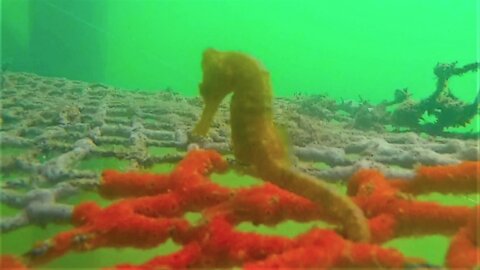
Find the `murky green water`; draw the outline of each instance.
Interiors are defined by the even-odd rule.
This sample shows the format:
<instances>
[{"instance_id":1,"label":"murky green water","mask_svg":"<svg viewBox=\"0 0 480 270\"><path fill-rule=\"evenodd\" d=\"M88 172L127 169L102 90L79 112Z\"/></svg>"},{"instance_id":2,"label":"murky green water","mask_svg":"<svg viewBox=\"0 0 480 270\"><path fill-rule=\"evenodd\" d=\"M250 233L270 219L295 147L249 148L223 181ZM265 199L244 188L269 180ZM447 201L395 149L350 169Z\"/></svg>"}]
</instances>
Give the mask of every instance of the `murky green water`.
<instances>
[{"instance_id":1,"label":"murky green water","mask_svg":"<svg viewBox=\"0 0 480 270\"><path fill-rule=\"evenodd\" d=\"M432 70L437 63L450 63L456 61L462 66L479 60L478 42L480 3L475 0L424 0L385 1L379 0L303 1L285 0L181 0L1 0L2 46L1 50L2 68L11 71L31 72L46 76L53 76L112 85L120 89L157 91L171 89L188 96L197 96L197 86L201 76L200 62L202 51L209 47L225 50L238 50L251 54L262 61L271 74L275 96L292 96L296 94L326 94L336 99L366 99L376 102L393 99L394 89L408 87L414 98L425 98L435 90L435 77ZM83 268L109 266L121 263L142 263L156 255L169 253L180 248L170 241L158 248L145 251L130 249L101 249L86 253L70 253L45 267L68 267ZM397 248L406 255L424 258L432 264L442 265L448 244L447 237L433 235L419 238L397 239L385 245ZM29 226L1 236L1 252L20 255L30 248L35 241L45 239L69 228L64 225L49 225L45 228ZM477 94L480 77L479 72L472 72L451 80L450 86L454 94L465 102L471 102ZM239 225L240 230L291 236L307 231L314 223L303 224L292 222L285 222L273 228L243 224ZM77 168L98 171L109 168L126 169L128 164L112 157L83 160ZM420 198L447 204L475 206L479 198L433 194ZM231 186L257 183L255 179L229 174L214 177L215 181ZM69 198L68 203L75 204L87 200L94 200L103 206L109 203L94 193ZM2 156L17 155L29 149L3 148ZM169 148L151 147L151 155L173 152ZM165 173L173 168L169 165L157 165L150 170ZM16 211L2 204L2 216L12 215ZM464 130L478 129L478 117ZM186 218L193 221L198 217L193 213Z\"/></svg>"}]
</instances>

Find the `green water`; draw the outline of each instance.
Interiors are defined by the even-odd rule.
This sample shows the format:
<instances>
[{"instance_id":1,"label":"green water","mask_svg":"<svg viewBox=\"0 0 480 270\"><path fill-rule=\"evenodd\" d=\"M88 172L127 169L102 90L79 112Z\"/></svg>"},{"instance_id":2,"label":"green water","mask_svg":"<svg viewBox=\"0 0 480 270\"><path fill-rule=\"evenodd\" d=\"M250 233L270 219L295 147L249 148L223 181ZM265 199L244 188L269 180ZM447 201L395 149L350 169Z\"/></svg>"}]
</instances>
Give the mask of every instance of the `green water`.
<instances>
[{"instance_id":1,"label":"green water","mask_svg":"<svg viewBox=\"0 0 480 270\"><path fill-rule=\"evenodd\" d=\"M359 96L376 101L392 98L394 89L406 87L418 98L427 96L435 88L432 70L436 63L458 61L462 65L478 60L479 5L477 0L423 0L386 1L380 0L301 1L269 0L186 0L180 1L164 0L2 0L2 59L10 61L12 70L31 71L44 75L63 76L74 79L101 82L129 89L156 89L170 87L187 95L196 95L200 72L199 64L202 51L209 46L224 50L239 50L252 54L263 62L272 75L273 86L277 95L288 96L295 92L312 93L324 92L338 98L355 99ZM472 101L477 90L478 73L471 73L451 82L456 95L467 101Z\"/></svg>"},{"instance_id":2,"label":"green water","mask_svg":"<svg viewBox=\"0 0 480 270\"><path fill-rule=\"evenodd\" d=\"M32 0L1 0L1 53L2 65L13 71L33 72L41 75L104 83L124 89L156 91L160 89L170 88L189 96L196 96L201 75L200 65L201 53L205 48L212 47L223 50L237 50L249 53L262 61L271 74L275 96L290 96L298 92L308 94L325 93L335 98L356 99L360 96L376 102L393 97L393 90L407 86L415 98L425 98L435 89L435 77L432 70L437 63L458 61L460 66L479 60L480 0L346 0L332 1L236 0ZM65 268L73 265L77 268L110 266L119 263L140 263L160 254L166 254L180 248L171 241L157 248L146 251L130 249L101 249L86 253L70 253L45 267ZM434 264L442 265L449 240L439 235L419 238L396 239L385 246L397 248L409 256L421 257ZM49 225L44 229L32 225L1 236L1 253L22 254L36 241L45 239L69 228L65 225ZM451 80L451 87L455 95L467 102L472 101L479 88L480 72L467 74ZM311 226L323 224L285 222L273 228L243 224L239 225L240 230L291 236L307 231ZM125 169L129 163L109 158L82 161L77 168L98 171L108 168ZM458 205L476 206L478 199L433 194L420 199ZM230 187L257 183L255 179L229 175L212 177L216 181ZM68 203L75 204L87 200L94 200L104 206L109 203L93 193L71 198ZM151 171L166 172L172 170L172 165L155 165ZM26 149L4 149L2 155L17 155ZM6 216L14 214L14 210L1 205L1 214ZM152 154L169 152L173 149L152 149ZM198 218L194 213L187 217L191 220Z\"/></svg>"}]
</instances>

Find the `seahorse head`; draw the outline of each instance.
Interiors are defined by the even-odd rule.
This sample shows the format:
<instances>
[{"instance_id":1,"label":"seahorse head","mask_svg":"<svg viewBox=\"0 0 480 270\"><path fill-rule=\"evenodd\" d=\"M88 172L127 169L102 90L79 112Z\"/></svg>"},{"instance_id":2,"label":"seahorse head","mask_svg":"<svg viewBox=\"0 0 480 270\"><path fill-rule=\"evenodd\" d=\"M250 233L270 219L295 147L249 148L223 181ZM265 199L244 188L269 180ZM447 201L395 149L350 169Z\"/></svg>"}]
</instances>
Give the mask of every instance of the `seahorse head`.
<instances>
[{"instance_id":1,"label":"seahorse head","mask_svg":"<svg viewBox=\"0 0 480 270\"><path fill-rule=\"evenodd\" d=\"M228 64L226 60L228 56L226 53L220 52L214 49L206 49L203 54L202 64L203 76L202 80L199 85L200 94L204 100L205 103L219 104L225 97L227 95L233 91L233 86L232 82L233 70Z\"/></svg>"},{"instance_id":2,"label":"seahorse head","mask_svg":"<svg viewBox=\"0 0 480 270\"><path fill-rule=\"evenodd\" d=\"M205 101L223 100L225 96L232 92L244 91L253 88L255 89L258 84L269 84L269 75L261 63L248 55L240 52L232 51L223 52L212 49L204 50L202 63L203 77L202 81L199 86L201 95Z\"/></svg>"},{"instance_id":3,"label":"seahorse head","mask_svg":"<svg viewBox=\"0 0 480 270\"><path fill-rule=\"evenodd\" d=\"M193 133L194 134L202 136L206 135L213 120L213 118L221 102L229 93L233 91L233 81L232 83L233 72L227 63L228 54L212 49L208 49L203 52L202 64L203 78L199 85L199 91L204 103L204 108L200 120L194 128Z\"/></svg>"},{"instance_id":4,"label":"seahorse head","mask_svg":"<svg viewBox=\"0 0 480 270\"><path fill-rule=\"evenodd\" d=\"M214 116L220 104L225 97L232 92L238 97L244 94L251 97L250 92L255 92L255 98L258 94L262 101L266 96L271 96L270 80L267 72L260 63L253 58L243 53L232 51L223 52L212 49L208 49L203 52L202 65L203 77L199 86L200 94L203 99L205 106L200 120L192 132L198 135L205 135L208 131ZM236 98L240 103L243 102L241 98ZM266 94L261 92L268 92Z\"/></svg>"}]
</instances>

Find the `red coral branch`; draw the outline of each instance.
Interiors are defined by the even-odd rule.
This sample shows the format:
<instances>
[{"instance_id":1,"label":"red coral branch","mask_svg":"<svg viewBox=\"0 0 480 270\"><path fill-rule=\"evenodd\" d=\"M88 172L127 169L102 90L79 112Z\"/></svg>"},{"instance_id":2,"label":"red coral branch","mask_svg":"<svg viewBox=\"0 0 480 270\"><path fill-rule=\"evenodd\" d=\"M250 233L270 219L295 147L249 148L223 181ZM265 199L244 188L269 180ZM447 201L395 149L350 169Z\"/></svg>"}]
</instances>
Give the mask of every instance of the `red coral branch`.
<instances>
[{"instance_id":1,"label":"red coral branch","mask_svg":"<svg viewBox=\"0 0 480 270\"><path fill-rule=\"evenodd\" d=\"M414 197L410 194L404 193L394 187L390 181L386 179L380 172L373 170L363 170L356 173L352 178L349 184L348 193L364 212L368 218L382 217L382 220L372 220L370 225L376 227L372 231L374 241L382 242L393 237L430 234L445 234L450 235L456 232L458 228L466 224L470 208L461 206L443 206L437 203L416 201ZM385 221L385 225L380 223Z\"/></svg>"},{"instance_id":2,"label":"red coral branch","mask_svg":"<svg viewBox=\"0 0 480 270\"><path fill-rule=\"evenodd\" d=\"M105 171L99 193L108 198L128 197L103 208L91 202L84 203L76 207L72 221L76 228L37 245L29 254L30 265L39 265L61 256L70 250L85 251L101 247L127 247L148 248L156 246L170 238L184 247L171 255L157 257L140 266L120 265L117 269L150 269L160 267L182 268L189 267L227 267L242 266L248 269L264 269L268 267L304 267L320 269L324 268L361 266L367 268L402 267L413 261L397 251L383 248L378 244L362 244L349 241L333 230L315 229L292 239L278 236L267 236L236 231L235 225L243 221L271 225L290 219L305 221L322 219L333 222L324 215L325 210L308 200L269 184L239 189L228 189L211 182L208 177L213 172L223 172L227 170L227 164L217 152L200 150L191 152L177 166L171 174L159 175L144 173L122 173L111 171ZM379 172L371 170L359 171L349 183L348 193L370 219L369 224L375 242L380 243L400 236L439 233L449 235L456 233L448 253L448 264L455 266L480 264L477 258L477 219L472 217L472 209L465 207L444 206L434 203L416 201L407 190L427 190L426 186L418 185L415 181L423 183L452 183L456 177L463 183L477 181L478 173L472 175L472 165L464 163L457 166L431 167L421 167L414 181L385 179ZM191 211L202 212L204 219L199 225L191 225L182 215Z\"/></svg>"},{"instance_id":3,"label":"red coral branch","mask_svg":"<svg viewBox=\"0 0 480 270\"><path fill-rule=\"evenodd\" d=\"M0 255L0 269L11 270L25 270L27 269L21 261L17 258L13 256L6 255L2 255L1 257Z\"/></svg>"},{"instance_id":4,"label":"red coral branch","mask_svg":"<svg viewBox=\"0 0 480 270\"><path fill-rule=\"evenodd\" d=\"M459 193L461 194L478 192L480 185L480 162L470 161L466 161L456 165L432 166L420 166L417 170L415 178L411 181L399 181L394 184L403 191L415 194L430 192L438 192L446 194L451 193Z\"/></svg>"},{"instance_id":5,"label":"red coral branch","mask_svg":"<svg viewBox=\"0 0 480 270\"><path fill-rule=\"evenodd\" d=\"M447 266L451 268L473 268L480 265L480 246L479 248L480 240L479 236L480 226L480 208L476 207L470 212L468 223L465 227L461 228L451 241L449 249L447 253Z\"/></svg>"}]
</instances>

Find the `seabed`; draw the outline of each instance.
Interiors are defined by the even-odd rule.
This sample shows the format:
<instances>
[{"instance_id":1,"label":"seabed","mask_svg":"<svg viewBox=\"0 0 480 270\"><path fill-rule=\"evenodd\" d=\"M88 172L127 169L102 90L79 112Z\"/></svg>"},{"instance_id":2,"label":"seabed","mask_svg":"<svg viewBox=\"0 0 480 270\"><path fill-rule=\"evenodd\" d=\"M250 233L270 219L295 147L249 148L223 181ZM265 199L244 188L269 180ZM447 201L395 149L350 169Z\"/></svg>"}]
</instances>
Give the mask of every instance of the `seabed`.
<instances>
[{"instance_id":1,"label":"seabed","mask_svg":"<svg viewBox=\"0 0 480 270\"><path fill-rule=\"evenodd\" d=\"M74 205L91 199L104 207L111 203L94 192L104 169L113 169L123 171L136 170L161 173L171 171L176 163L184 157L188 146L188 134L198 119L202 109L202 101L196 97L185 97L173 91L129 91L105 85L58 78L50 78L27 73L4 72L2 80L1 97L1 218L1 254L21 255L31 249L33 243L46 239L73 227L68 224ZM354 128L354 117L348 113L324 109L321 115L304 108L315 108L316 100L301 96L290 98L279 98L275 100L276 121L287 131L297 168L333 183L341 192L345 192L345 184L352 175L361 168L375 168L390 178L412 178L417 165L434 165L455 164L465 160L479 160L478 140L473 136L438 136L396 131ZM142 263L156 256L177 251L181 247L170 240L156 248L147 250L105 248L83 253L70 253L43 267L64 267L73 265L77 268L104 267L124 263ZM423 258L433 265L443 265L449 239L445 236L430 235L416 238L398 238L382 245L399 249L404 255ZM208 138L200 147L215 150L230 158L228 104L224 103L221 107ZM240 230L292 237L309 230L312 225L326 227L326 223L286 221L272 227L243 223L236 227ZM433 193L417 196L417 200L438 202L444 205L476 206L480 203L478 195L453 195ZM224 175L213 175L213 181L229 187L242 187L260 184L260 180L230 172ZM194 223L200 219L199 214L190 213L185 217ZM42 210L45 215L36 215Z\"/></svg>"}]
</instances>

